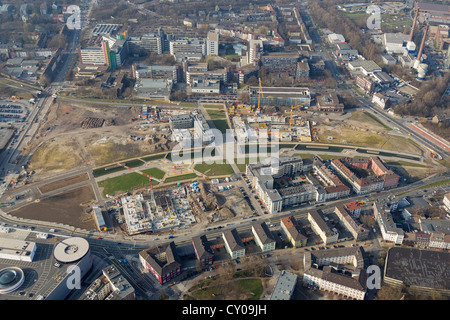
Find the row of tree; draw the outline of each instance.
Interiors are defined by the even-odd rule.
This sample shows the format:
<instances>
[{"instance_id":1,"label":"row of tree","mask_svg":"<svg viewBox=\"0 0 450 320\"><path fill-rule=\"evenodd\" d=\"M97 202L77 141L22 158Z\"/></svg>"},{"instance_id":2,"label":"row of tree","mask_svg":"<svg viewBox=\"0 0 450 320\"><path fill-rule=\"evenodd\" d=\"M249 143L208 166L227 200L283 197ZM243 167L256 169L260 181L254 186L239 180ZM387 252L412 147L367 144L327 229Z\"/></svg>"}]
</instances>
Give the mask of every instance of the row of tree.
<instances>
[{"instance_id":1,"label":"row of tree","mask_svg":"<svg viewBox=\"0 0 450 320\"><path fill-rule=\"evenodd\" d=\"M309 1L309 5L310 11L316 22L319 26L327 28L336 33L343 35L350 46L354 49L359 51L366 59L375 61L377 63L381 63L381 53L383 52L383 48L379 45L374 43L371 39L369 35L362 32L359 26L346 16L337 10L336 3L334 0L315 0L313 1Z\"/></svg>"}]
</instances>

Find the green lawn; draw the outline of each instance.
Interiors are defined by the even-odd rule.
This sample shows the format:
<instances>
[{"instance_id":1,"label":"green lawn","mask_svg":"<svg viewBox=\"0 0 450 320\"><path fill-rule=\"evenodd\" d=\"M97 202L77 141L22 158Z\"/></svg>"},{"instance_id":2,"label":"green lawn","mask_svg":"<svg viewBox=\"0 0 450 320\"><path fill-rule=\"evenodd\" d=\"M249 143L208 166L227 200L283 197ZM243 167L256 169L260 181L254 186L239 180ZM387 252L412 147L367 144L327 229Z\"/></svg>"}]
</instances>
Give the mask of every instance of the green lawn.
<instances>
[{"instance_id":1,"label":"green lawn","mask_svg":"<svg viewBox=\"0 0 450 320\"><path fill-rule=\"evenodd\" d=\"M224 134L225 134L227 129L229 129L229 127L226 120L219 119L221 120L213 120L213 122L214 126Z\"/></svg>"},{"instance_id":2,"label":"green lawn","mask_svg":"<svg viewBox=\"0 0 450 320\"><path fill-rule=\"evenodd\" d=\"M166 157L167 154L160 154L158 155L154 155L146 157L140 158L143 160L147 162L150 161L161 159L165 157Z\"/></svg>"},{"instance_id":3,"label":"green lawn","mask_svg":"<svg viewBox=\"0 0 450 320\"><path fill-rule=\"evenodd\" d=\"M443 180L436 182L425 185L418 188L415 190L425 189L434 187L447 185L450 184L450 179L446 179L444 180Z\"/></svg>"},{"instance_id":4,"label":"green lawn","mask_svg":"<svg viewBox=\"0 0 450 320\"><path fill-rule=\"evenodd\" d=\"M222 119L226 118L226 114L225 111L221 110L217 110L207 109L206 110L211 119Z\"/></svg>"},{"instance_id":5,"label":"green lawn","mask_svg":"<svg viewBox=\"0 0 450 320\"><path fill-rule=\"evenodd\" d=\"M149 168L151 169L142 170L143 173L150 175L155 178L160 180L161 179L164 177L165 173L164 171L157 168Z\"/></svg>"},{"instance_id":6,"label":"green lawn","mask_svg":"<svg viewBox=\"0 0 450 320\"><path fill-rule=\"evenodd\" d=\"M133 189L149 185L149 179L143 175L134 172L132 173L126 174L116 177L111 178L100 182L98 184L99 187L103 188L103 195L110 194L114 194L117 192L125 192L129 191ZM153 186L159 183L156 181L152 181Z\"/></svg>"},{"instance_id":7,"label":"green lawn","mask_svg":"<svg viewBox=\"0 0 450 320\"><path fill-rule=\"evenodd\" d=\"M219 283L215 285L200 288L192 292L191 294L194 299L200 300L223 299L227 299L229 292L238 292L243 294L248 297L248 300L259 300L263 291L263 287L261 279L242 279L240 280L233 281L226 283ZM205 285L210 285L212 282L205 282Z\"/></svg>"},{"instance_id":8,"label":"green lawn","mask_svg":"<svg viewBox=\"0 0 450 320\"><path fill-rule=\"evenodd\" d=\"M179 175L170 177L165 179L164 182L165 183L167 183L179 181L193 179L197 178L197 174L193 173L188 173L190 174Z\"/></svg>"},{"instance_id":9,"label":"green lawn","mask_svg":"<svg viewBox=\"0 0 450 320\"><path fill-rule=\"evenodd\" d=\"M398 161L389 161L385 163L392 166L400 166L411 167L426 168L429 166L420 164L416 163L413 163L405 161L401 161L402 160Z\"/></svg>"},{"instance_id":10,"label":"green lawn","mask_svg":"<svg viewBox=\"0 0 450 320\"><path fill-rule=\"evenodd\" d=\"M234 174L234 171L231 165L227 163L221 164L210 164L203 163L195 165L194 169L208 176L219 176L230 175Z\"/></svg>"},{"instance_id":11,"label":"green lawn","mask_svg":"<svg viewBox=\"0 0 450 320\"><path fill-rule=\"evenodd\" d=\"M126 168L124 168L118 165L117 167L107 170L105 170L106 168L114 166L114 164L112 165L104 166L100 168L94 169L93 172L94 177L97 177L116 172L124 170L126 170ZM144 164L144 162L138 159L134 159L126 162L120 162L131 168L138 167Z\"/></svg>"}]
</instances>

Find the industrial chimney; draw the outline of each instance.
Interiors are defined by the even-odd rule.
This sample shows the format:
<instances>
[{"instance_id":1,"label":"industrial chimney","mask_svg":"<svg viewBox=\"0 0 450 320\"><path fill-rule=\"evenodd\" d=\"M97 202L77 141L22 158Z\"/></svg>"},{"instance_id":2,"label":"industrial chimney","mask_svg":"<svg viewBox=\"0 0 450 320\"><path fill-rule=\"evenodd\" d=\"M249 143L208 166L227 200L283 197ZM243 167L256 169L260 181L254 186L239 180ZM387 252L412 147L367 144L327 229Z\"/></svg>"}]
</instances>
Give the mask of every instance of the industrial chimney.
<instances>
[{"instance_id":1,"label":"industrial chimney","mask_svg":"<svg viewBox=\"0 0 450 320\"><path fill-rule=\"evenodd\" d=\"M414 64L414 69L418 70L417 69L421 61L421 57L422 55L423 49L425 42L429 26L429 24L428 22L422 39L422 40L418 54L417 58Z\"/></svg>"},{"instance_id":2,"label":"industrial chimney","mask_svg":"<svg viewBox=\"0 0 450 320\"><path fill-rule=\"evenodd\" d=\"M419 8L417 8L414 20L413 19L413 23L410 33L409 41L413 41L414 30L416 25L416 23L418 16L419 12Z\"/></svg>"}]
</instances>

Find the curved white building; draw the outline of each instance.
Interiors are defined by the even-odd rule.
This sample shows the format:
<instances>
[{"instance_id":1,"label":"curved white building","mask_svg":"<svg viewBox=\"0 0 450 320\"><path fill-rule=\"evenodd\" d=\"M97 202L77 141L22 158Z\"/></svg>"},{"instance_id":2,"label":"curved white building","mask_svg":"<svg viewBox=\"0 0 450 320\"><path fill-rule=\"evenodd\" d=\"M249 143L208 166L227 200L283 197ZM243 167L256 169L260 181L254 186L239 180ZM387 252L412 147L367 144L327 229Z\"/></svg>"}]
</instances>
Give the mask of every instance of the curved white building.
<instances>
[{"instance_id":1,"label":"curved white building","mask_svg":"<svg viewBox=\"0 0 450 320\"><path fill-rule=\"evenodd\" d=\"M66 264L67 263L74 263L80 260L84 257L89 253L89 245L88 241L83 238L79 237L71 237L73 238L68 238L64 240L57 244L55 248L53 253L54 257L58 262Z\"/></svg>"},{"instance_id":2,"label":"curved white building","mask_svg":"<svg viewBox=\"0 0 450 320\"><path fill-rule=\"evenodd\" d=\"M23 271L19 268L15 267L8 267L1 270L0 271L0 294L7 294L16 291L23 283L25 279Z\"/></svg>"}]
</instances>

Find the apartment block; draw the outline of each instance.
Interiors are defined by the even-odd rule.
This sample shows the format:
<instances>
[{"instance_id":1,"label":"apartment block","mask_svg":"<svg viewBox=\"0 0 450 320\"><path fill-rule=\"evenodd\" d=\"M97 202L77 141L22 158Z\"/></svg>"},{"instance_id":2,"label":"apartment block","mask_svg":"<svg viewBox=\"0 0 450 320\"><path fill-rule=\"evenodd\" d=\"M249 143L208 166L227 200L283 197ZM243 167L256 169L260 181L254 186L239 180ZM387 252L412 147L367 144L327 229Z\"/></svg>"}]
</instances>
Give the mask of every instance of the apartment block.
<instances>
[{"instance_id":1,"label":"apartment block","mask_svg":"<svg viewBox=\"0 0 450 320\"><path fill-rule=\"evenodd\" d=\"M307 242L307 238L302 232L299 224L295 218L294 216L289 216L287 217L283 217L281 220L280 227L281 225L281 230L284 232L288 239L294 247L299 247L306 246Z\"/></svg>"},{"instance_id":2,"label":"apartment block","mask_svg":"<svg viewBox=\"0 0 450 320\"><path fill-rule=\"evenodd\" d=\"M212 265L213 261L213 252L205 235L201 236L197 236L192 239L192 243L194 248L197 259L202 267L208 265Z\"/></svg>"},{"instance_id":3,"label":"apartment block","mask_svg":"<svg viewBox=\"0 0 450 320\"><path fill-rule=\"evenodd\" d=\"M262 252L266 252L270 251L275 250L276 241L275 241L271 232L264 221L263 223L258 223L252 224L252 231L256 243L260 248Z\"/></svg>"},{"instance_id":4,"label":"apartment block","mask_svg":"<svg viewBox=\"0 0 450 320\"><path fill-rule=\"evenodd\" d=\"M266 71L270 73L287 73L292 76L296 76L299 57L299 53L289 52L271 52L273 53L268 53L262 56L261 59L262 64Z\"/></svg>"},{"instance_id":5,"label":"apartment block","mask_svg":"<svg viewBox=\"0 0 450 320\"><path fill-rule=\"evenodd\" d=\"M334 211L340 220L340 221L352 235L356 241L364 241L368 239L369 235L369 229L365 228L362 224L358 223L347 211L344 205L339 205L335 207Z\"/></svg>"},{"instance_id":6,"label":"apartment block","mask_svg":"<svg viewBox=\"0 0 450 320\"><path fill-rule=\"evenodd\" d=\"M396 244L402 244L404 237L404 231L396 225L392 217L391 208L384 202L373 202L373 210L374 216L377 222L381 232L383 240L393 242Z\"/></svg>"},{"instance_id":7,"label":"apartment block","mask_svg":"<svg viewBox=\"0 0 450 320\"><path fill-rule=\"evenodd\" d=\"M312 230L319 236L325 245L332 243L336 243L338 240L339 234L336 229L329 225L329 224L325 219L321 210L313 210L308 213L308 221L310 222Z\"/></svg>"},{"instance_id":8,"label":"apartment block","mask_svg":"<svg viewBox=\"0 0 450 320\"><path fill-rule=\"evenodd\" d=\"M230 255L231 259L237 259L242 257L245 256L245 248L239 235L236 229L231 229L233 230L226 230L222 233L222 237L225 243L225 247L227 251L228 254Z\"/></svg>"}]
</instances>

